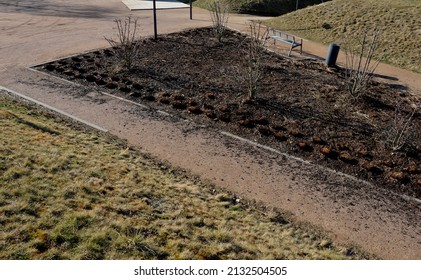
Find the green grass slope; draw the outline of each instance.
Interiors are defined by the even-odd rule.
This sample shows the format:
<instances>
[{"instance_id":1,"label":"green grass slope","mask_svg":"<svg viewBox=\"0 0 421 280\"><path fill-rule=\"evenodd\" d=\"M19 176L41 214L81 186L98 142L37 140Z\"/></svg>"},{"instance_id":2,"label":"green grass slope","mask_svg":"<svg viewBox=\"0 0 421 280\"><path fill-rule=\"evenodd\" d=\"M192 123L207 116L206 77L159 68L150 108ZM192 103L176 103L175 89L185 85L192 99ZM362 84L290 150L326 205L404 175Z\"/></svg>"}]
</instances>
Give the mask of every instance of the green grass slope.
<instances>
[{"instance_id":1,"label":"green grass slope","mask_svg":"<svg viewBox=\"0 0 421 280\"><path fill-rule=\"evenodd\" d=\"M372 30L376 25L382 29L382 33L379 54L383 54L383 62L416 72L421 73L421 0L335 0L319 5L310 7L266 21L265 23L278 29L301 36L310 40L325 43L335 42L343 43L348 35L350 40L360 38L365 29ZM323 28L329 25L330 28Z\"/></svg>"},{"instance_id":2,"label":"green grass slope","mask_svg":"<svg viewBox=\"0 0 421 280\"><path fill-rule=\"evenodd\" d=\"M361 258L354 250L335 246L323 235L309 227L286 221L278 214L268 211L263 212L244 202L233 203L233 196L228 193L217 191L207 185L187 177L152 161L124 147L123 143L95 133L74 129L61 120L57 121L34 110L23 107L2 97L0 92L0 259L338 259Z\"/></svg>"},{"instance_id":3,"label":"green grass slope","mask_svg":"<svg viewBox=\"0 0 421 280\"><path fill-rule=\"evenodd\" d=\"M229 6L229 12L261 15L276 16L288 13L296 10L296 0L224 0ZM322 3L322 0L298 0L298 8L300 9L308 6ZM209 9L209 5L215 1L213 0L197 0L194 4L195 6L206 9Z\"/></svg>"}]
</instances>

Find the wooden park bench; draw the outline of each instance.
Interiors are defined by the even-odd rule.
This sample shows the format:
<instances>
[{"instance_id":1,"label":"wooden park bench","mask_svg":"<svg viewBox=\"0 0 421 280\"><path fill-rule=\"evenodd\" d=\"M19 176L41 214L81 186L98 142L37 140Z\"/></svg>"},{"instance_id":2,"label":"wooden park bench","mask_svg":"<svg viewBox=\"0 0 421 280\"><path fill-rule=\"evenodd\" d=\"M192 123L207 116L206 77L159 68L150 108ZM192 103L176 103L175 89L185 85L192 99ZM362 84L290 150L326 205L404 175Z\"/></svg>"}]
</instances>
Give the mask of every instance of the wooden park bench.
<instances>
[{"instance_id":1,"label":"wooden park bench","mask_svg":"<svg viewBox=\"0 0 421 280\"><path fill-rule=\"evenodd\" d=\"M297 41L296 36L283 32L273 29L271 29L273 35L270 37L274 39L274 46L276 43L276 41L280 41L286 43L290 45L290 50L289 48L288 56L290 56L292 50L297 47L300 47L300 54L302 54L302 49L303 39L299 38Z\"/></svg>"}]
</instances>

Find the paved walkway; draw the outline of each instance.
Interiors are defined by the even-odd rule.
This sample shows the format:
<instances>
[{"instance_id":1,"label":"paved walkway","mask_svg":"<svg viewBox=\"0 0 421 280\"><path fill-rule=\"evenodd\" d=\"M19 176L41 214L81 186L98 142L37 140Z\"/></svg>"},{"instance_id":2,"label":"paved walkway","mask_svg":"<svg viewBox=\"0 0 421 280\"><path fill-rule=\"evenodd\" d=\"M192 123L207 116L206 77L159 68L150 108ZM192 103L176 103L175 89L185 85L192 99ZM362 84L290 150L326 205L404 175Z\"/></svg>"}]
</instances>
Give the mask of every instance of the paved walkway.
<instances>
[{"instance_id":1,"label":"paved walkway","mask_svg":"<svg viewBox=\"0 0 421 280\"><path fill-rule=\"evenodd\" d=\"M140 17L142 34L151 35L153 31L151 11L130 12L119 0L82 0L8 1L0 0L0 85L64 111L68 114L88 121L127 141L141 150L169 163L188 170L204 179L235 192L241 197L263 201L266 205L292 212L298 219L316 224L327 229L338 242L352 242L384 258L411 259L421 259L421 222L412 218L420 215L420 208L417 203L409 212L401 207L409 202L403 200L401 205L371 185L287 156L226 135L220 131L198 126L193 123L157 113L146 108L28 69L28 66L97 48L108 47L104 37L115 33L113 19L131 14ZM175 32L186 28L210 25L209 13L195 8L193 14L194 20L190 21L188 9L182 10L167 10L158 12L158 32ZM250 17L233 15L230 19L230 24L234 29L247 30L246 22ZM364 194L354 192L352 188L345 188L344 182L363 185L366 190ZM338 187L338 193L328 193L326 187L329 183ZM399 82L405 78L399 77Z\"/></svg>"},{"instance_id":2,"label":"paved walkway","mask_svg":"<svg viewBox=\"0 0 421 280\"><path fill-rule=\"evenodd\" d=\"M402 87L409 91L413 94L421 97L421 74L398 68L384 63L380 63L376 69L375 74L375 79L381 82L393 85ZM316 57L323 60L327 57L328 46L310 41L304 40L303 49L304 51L304 55L308 55ZM338 57L338 65L344 68L346 58L343 52L341 51Z\"/></svg>"}]
</instances>

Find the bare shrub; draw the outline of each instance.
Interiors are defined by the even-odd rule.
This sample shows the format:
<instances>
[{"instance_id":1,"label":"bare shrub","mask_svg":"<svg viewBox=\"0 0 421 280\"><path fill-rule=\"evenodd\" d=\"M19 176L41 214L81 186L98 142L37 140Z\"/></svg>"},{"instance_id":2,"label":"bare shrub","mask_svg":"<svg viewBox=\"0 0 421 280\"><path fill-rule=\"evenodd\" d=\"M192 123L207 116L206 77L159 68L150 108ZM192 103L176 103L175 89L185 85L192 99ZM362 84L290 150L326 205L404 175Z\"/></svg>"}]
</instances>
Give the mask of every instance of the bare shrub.
<instances>
[{"instance_id":1,"label":"bare shrub","mask_svg":"<svg viewBox=\"0 0 421 280\"><path fill-rule=\"evenodd\" d=\"M114 21L117 27L117 33L118 37L116 40L109 38L105 38L107 41L115 51L119 63L121 63L123 67L129 71L131 70L134 64L140 53L140 35L138 35L138 19L129 16L124 19L115 19Z\"/></svg>"},{"instance_id":2,"label":"bare shrub","mask_svg":"<svg viewBox=\"0 0 421 280\"><path fill-rule=\"evenodd\" d=\"M394 116L393 120L390 125L385 132L386 143L386 147L394 152L401 150L405 147L415 144L419 136L416 124L414 117L420 106L414 104L410 112L405 113L402 109L400 104L397 104L395 108Z\"/></svg>"},{"instance_id":3,"label":"bare shrub","mask_svg":"<svg viewBox=\"0 0 421 280\"><path fill-rule=\"evenodd\" d=\"M225 2L220 0L214 0L210 5L209 9L210 11L211 18L213 25L215 35L219 42L221 42L226 33L228 20L229 16L228 11L229 11L229 7L228 3Z\"/></svg>"},{"instance_id":4,"label":"bare shrub","mask_svg":"<svg viewBox=\"0 0 421 280\"><path fill-rule=\"evenodd\" d=\"M249 38L245 48L246 52L245 56L245 62L246 66L244 69L240 69L239 74L237 78L241 84L246 86L247 96L247 100L251 100L255 99L260 89L260 82L262 78L263 72L263 66L262 59L264 54L266 50L265 48L267 40L269 37L269 28L265 27L262 27L262 25L253 21L250 24L250 38Z\"/></svg>"},{"instance_id":5,"label":"bare shrub","mask_svg":"<svg viewBox=\"0 0 421 280\"><path fill-rule=\"evenodd\" d=\"M346 39L345 45L346 65L346 79L349 93L356 100L365 92L370 81L380 61L372 61L378 49L381 32L380 28L376 27L370 36L367 30L363 33L361 41L354 45L349 39Z\"/></svg>"}]
</instances>

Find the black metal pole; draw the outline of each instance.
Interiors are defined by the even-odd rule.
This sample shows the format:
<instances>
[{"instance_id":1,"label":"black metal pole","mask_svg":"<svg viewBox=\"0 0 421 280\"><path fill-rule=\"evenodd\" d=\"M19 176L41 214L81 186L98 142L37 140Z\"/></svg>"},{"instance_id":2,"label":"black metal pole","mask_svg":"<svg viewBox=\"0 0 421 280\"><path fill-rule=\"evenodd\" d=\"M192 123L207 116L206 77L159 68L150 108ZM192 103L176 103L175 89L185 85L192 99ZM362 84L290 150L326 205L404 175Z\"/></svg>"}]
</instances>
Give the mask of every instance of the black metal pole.
<instances>
[{"instance_id":1,"label":"black metal pole","mask_svg":"<svg viewBox=\"0 0 421 280\"><path fill-rule=\"evenodd\" d=\"M157 23L156 8L156 0L153 0L153 10L154 26L154 39L157 40Z\"/></svg>"},{"instance_id":2,"label":"black metal pole","mask_svg":"<svg viewBox=\"0 0 421 280\"><path fill-rule=\"evenodd\" d=\"M296 10L298 10L299 0L296 0Z\"/></svg>"},{"instance_id":3,"label":"black metal pole","mask_svg":"<svg viewBox=\"0 0 421 280\"><path fill-rule=\"evenodd\" d=\"M190 20L192 20L192 0L189 0L190 8Z\"/></svg>"}]
</instances>

